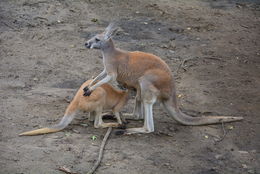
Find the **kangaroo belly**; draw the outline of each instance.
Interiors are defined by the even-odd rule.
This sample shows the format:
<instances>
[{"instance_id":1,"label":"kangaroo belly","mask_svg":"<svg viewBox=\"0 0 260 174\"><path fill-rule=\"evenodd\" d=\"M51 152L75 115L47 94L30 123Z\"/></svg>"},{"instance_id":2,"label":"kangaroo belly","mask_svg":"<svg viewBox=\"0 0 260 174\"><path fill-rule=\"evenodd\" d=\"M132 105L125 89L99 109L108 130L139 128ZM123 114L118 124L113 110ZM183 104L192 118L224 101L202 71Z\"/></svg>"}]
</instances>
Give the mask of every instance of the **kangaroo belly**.
<instances>
[{"instance_id":1,"label":"kangaroo belly","mask_svg":"<svg viewBox=\"0 0 260 174\"><path fill-rule=\"evenodd\" d=\"M141 75L137 74L137 72L134 73L131 69L132 68L126 67L119 67L118 70L117 79L116 79L119 84L126 88L134 88L136 89L138 85L138 80Z\"/></svg>"}]
</instances>

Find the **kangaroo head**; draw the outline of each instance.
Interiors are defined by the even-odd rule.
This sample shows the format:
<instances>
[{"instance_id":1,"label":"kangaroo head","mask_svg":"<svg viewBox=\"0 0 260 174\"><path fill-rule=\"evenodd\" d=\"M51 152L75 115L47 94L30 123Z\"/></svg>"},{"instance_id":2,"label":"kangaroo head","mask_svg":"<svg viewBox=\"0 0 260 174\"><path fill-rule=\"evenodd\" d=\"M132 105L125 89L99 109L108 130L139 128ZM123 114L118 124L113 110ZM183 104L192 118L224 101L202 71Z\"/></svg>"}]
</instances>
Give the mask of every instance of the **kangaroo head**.
<instances>
[{"instance_id":1,"label":"kangaroo head","mask_svg":"<svg viewBox=\"0 0 260 174\"><path fill-rule=\"evenodd\" d=\"M95 36L88 40L85 44L86 47L92 49L92 48L97 49L102 49L106 48L109 44L109 40L115 35L118 29L115 25L114 23L111 23L105 30L103 33L95 35Z\"/></svg>"}]
</instances>

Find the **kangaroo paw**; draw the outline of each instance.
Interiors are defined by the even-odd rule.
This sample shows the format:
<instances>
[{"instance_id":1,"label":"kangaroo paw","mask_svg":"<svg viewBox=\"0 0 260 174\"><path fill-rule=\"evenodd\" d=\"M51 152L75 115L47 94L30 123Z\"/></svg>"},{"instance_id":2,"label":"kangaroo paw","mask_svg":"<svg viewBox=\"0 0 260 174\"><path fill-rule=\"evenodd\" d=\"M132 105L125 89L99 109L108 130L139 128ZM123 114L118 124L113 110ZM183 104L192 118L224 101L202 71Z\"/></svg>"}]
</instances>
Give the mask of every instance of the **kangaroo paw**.
<instances>
[{"instance_id":1,"label":"kangaroo paw","mask_svg":"<svg viewBox=\"0 0 260 174\"><path fill-rule=\"evenodd\" d=\"M84 93L83 96L90 96L92 92L93 91L90 91L88 86L87 86L83 89Z\"/></svg>"},{"instance_id":2,"label":"kangaroo paw","mask_svg":"<svg viewBox=\"0 0 260 174\"><path fill-rule=\"evenodd\" d=\"M127 132L124 130L120 129L115 131L115 135L123 135Z\"/></svg>"}]
</instances>

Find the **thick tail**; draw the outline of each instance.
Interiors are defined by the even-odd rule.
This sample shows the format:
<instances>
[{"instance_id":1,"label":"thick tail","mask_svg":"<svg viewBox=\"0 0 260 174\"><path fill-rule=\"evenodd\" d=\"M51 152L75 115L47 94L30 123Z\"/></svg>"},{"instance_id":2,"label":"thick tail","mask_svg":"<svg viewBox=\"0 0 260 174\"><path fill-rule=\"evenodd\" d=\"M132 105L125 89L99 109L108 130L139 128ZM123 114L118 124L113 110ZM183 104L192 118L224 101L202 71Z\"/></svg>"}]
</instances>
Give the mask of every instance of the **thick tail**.
<instances>
[{"instance_id":1,"label":"thick tail","mask_svg":"<svg viewBox=\"0 0 260 174\"><path fill-rule=\"evenodd\" d=\"M192 126L201 125L217 124L220 123L231 122L243 120L243 117L222 116L213 116L193 117L185 114L180 111L177 107L172 101L168 100L163 102L163 105L168 113L170 115L178 122L184 125L194 125Z\"/></svg>"},{"instance_id":2,"label":"thick tail","mask_svg":"<svg viewBox=\"0 0 260 174\"><path fill-rule=\"evenodd\" d=\"M69 115L66 115L65 113L65 115L62 119L58 124L53 126L49 128L47 127L48 128L43 128L35 130L29 131L19 134L19 136L30 136L44 134L57 132L64 129L73 119L75 114L75 112Z\"/></svg>"},{"instance_id":3,"label":"thick tail","mask_svg":"<svg viewBox=\"0 0 260 174\"><path fill-rule=\"evenodd\" d=\"M43 128L35 130L34 130L21 133L21 134L18 135L20 136L30 136L44 134L56 132L60 131L62 129L48 128Z\"/></svg>"}]
</instances>

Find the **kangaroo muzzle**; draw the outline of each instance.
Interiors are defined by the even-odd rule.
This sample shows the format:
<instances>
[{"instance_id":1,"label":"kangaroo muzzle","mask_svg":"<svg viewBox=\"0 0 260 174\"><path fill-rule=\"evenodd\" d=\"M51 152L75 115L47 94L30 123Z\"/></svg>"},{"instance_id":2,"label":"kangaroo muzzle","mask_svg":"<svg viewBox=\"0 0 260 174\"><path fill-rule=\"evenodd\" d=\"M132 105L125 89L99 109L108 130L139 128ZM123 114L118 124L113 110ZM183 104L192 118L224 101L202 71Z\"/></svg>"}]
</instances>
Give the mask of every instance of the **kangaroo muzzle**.
<instances>
[{"instance_id":1,"label":"kangaroo muzzle","mask_svg":"<svg viewBox=\"0 0 260 174\"><path fill-rule=\"evenodd\" d=\"M86 48L90 48L91 46L92 45L88 42L86 42L85 45Z\"/></svg>"}]
</instances>

